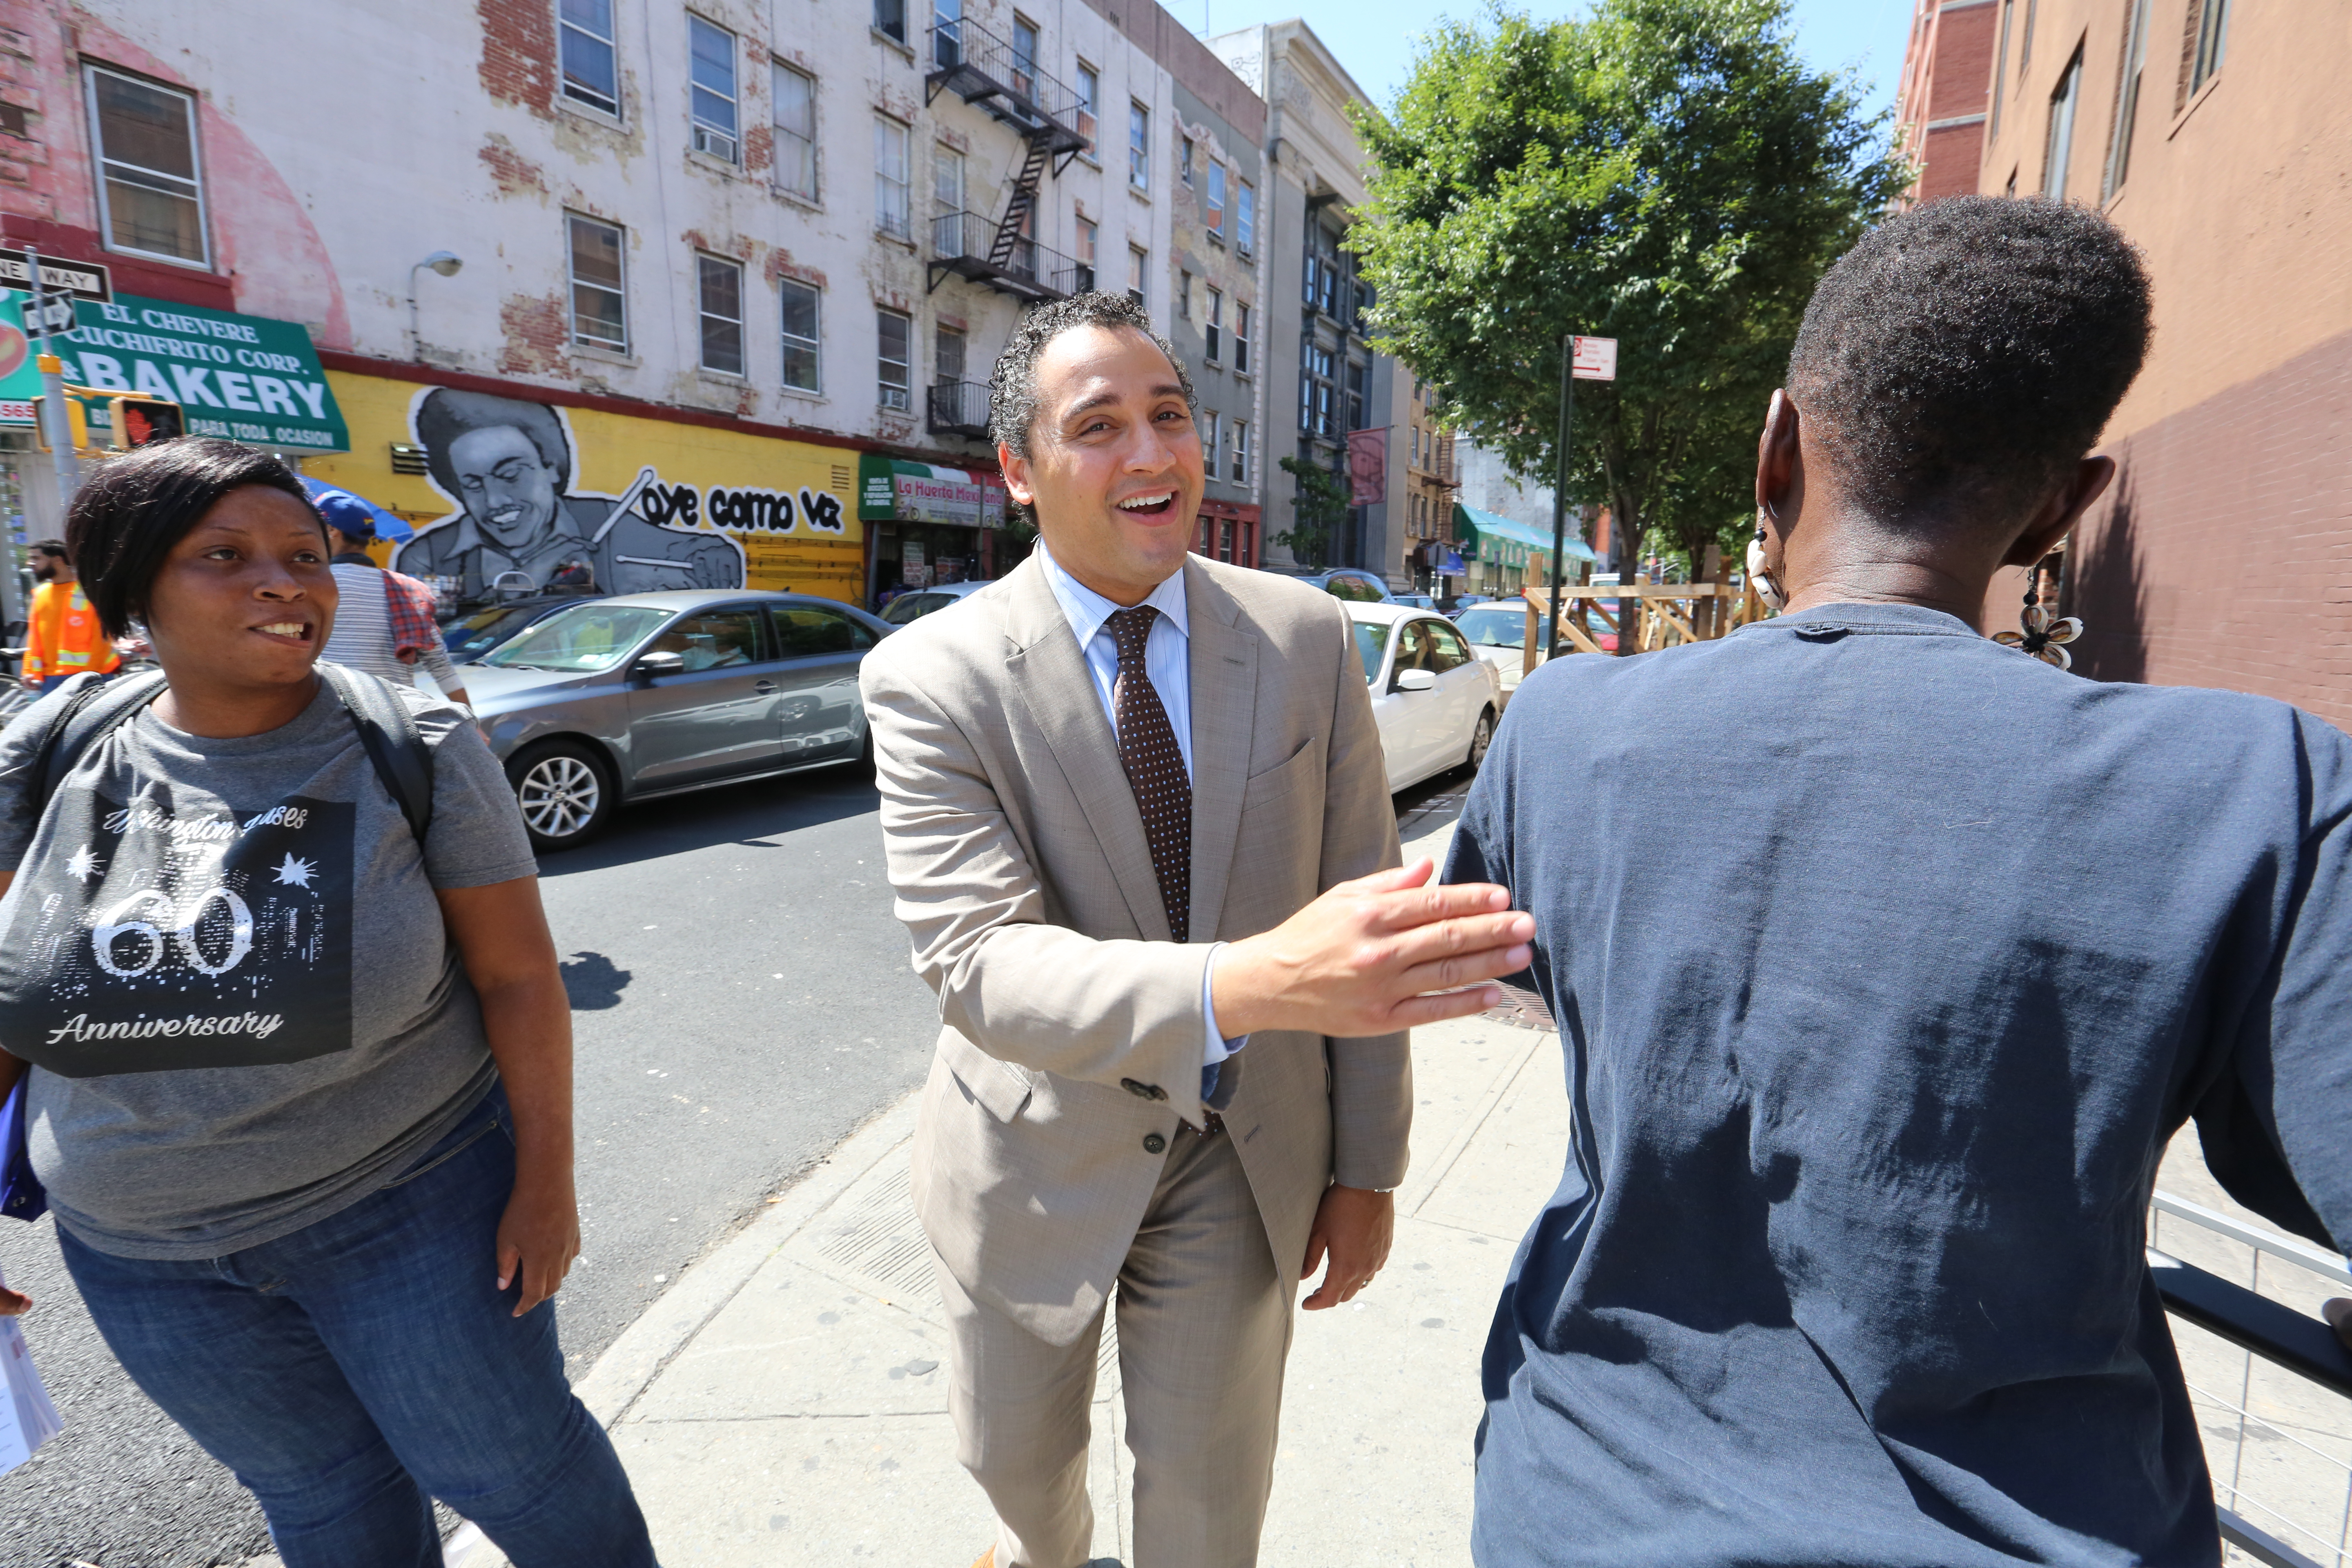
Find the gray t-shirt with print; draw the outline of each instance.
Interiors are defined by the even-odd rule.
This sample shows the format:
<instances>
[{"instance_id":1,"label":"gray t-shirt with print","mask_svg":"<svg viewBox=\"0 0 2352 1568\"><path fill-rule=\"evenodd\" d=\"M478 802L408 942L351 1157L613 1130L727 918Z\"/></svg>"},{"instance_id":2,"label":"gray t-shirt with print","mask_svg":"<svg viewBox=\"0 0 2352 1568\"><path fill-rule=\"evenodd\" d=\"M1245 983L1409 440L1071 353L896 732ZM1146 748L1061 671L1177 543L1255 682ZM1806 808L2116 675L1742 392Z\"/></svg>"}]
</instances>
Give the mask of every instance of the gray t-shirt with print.
<instances>
[{"instance_id":1,"label":"gray t-shirt with print","mask_svg":"<svg viewBox=\"0 0 2352 1568\"><path fill-rule=\"evenodd\" d=\"M478 1002L433 892L535 876L537 867L503 771L464 711L411 688L398 690L434 755L434 810L423 852L332 690L323 684L309 708L278 731L227 740L185 734L146 708L86 751L37 820L33 763L63 695L51 692L0 734L0 866L18 868L0 913L0 1047L35 1064L28 1090L29 1153L60 1223L93 1248L132 1258L215 1258L289 1234L358 1201L471 1109L496 1081Z\"/></svg>"}]
</instances>

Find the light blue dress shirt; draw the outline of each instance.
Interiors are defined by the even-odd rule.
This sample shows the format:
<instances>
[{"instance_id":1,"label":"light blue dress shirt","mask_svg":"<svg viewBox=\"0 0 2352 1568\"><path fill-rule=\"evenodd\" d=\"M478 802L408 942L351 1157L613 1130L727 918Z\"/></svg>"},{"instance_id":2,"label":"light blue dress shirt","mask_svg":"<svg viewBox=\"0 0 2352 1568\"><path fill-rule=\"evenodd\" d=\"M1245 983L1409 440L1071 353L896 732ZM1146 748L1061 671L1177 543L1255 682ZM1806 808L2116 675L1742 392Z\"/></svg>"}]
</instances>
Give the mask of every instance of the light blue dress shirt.
<instances>
[{"instance_id":1,"label":"light blue dress shirt","mask_svg":"<svg viewBox=\"0 0 2352 1568\"><path fill-rule=\"evenodd\" d=\"M1189 778L1192 772L1192 743L1190 726L1189 626L1183 573L1181 569L1160 584L1142 603L1159 611L1148 637L1145 652L1146 671L1169 719ZM1113 695L1118 671L1117 644L1105 623L1121 606L1084 585L1059 566L1041 542L1035 551L1049 587L1084 655L1106 716L1116 736L1118 723ZM1210 981L1222 942L1213 945L1202 984L1205 1027L1202 1099L1208 1099L1216 1086L1219 1064L1245 1047L1249 1037L1223 1037L1215 1018Z\"/></svg>"}]
</instances>

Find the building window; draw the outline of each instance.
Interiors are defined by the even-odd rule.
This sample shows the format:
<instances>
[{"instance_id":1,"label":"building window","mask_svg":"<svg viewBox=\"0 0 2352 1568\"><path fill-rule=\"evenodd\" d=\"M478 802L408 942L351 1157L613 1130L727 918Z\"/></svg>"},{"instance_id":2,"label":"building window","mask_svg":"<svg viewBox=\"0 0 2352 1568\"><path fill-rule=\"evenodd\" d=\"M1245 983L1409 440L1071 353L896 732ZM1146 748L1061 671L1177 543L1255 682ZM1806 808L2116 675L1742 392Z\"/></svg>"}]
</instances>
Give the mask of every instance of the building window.
<instances>
[{"instance_id":1,"label":"building window","mask_svg":"<svg viewBox=\"0 0 2352 1568\"><path fill-rule=\"evenodd\" d=\"M1204 330L1207 362L1213 364L1220 363L1223 305L1223 294L1219 289L1207 288L1204 318Z\"/></svg>"},{"instance_id":2,"label":"building window","mask_svg":"<svg viewBox=\"0 0 2352 1568\"><path fill-rule=\"evenodd\" d=\"M1180 123L1179 135L1179 174L1181 182L1188 187L1194 185L1194 144L1191 138L1183 134Z\"/></svg>"},{"instance_id":3,"label":"building window","mask_svg":"<svg viewBox=\"0 0 2352 1568\"><path fill-rule=\"evenodd\" d=\"M2025 16L2021 39L2019 71L2021 86L2030 61L2039 0L2026 0Z\"/></svg>"},{"instance_id":4,"label":"building window","mask_svg":"<svg viewBox=\"0 0 2352 1568\"><path fill-rule=\"evenodd\" d=\"M905 0L875 0L872 26L877 31L903 46L907 41Z\"/></svg>"},{"instance_id":5,"label":"building window","mask_svg":"<svg viewBox=\"0 0 2352 1568\"><path fill-rule=\"evenodd\" d=\"M816 95L814 79L796 69L778 63L773 70L776 177L779 189L810 201L819 199L816 135Z\"/></svg>"},{"instance_id":6,"label":"building window","mask_svg":"<svg viewBox=\"0 0 2352 1568\"><path fill-rule=\"evenodd\" d=\"M609 115L618 116L616 47L612 0L559 0L558 10L560 62L562 96Z\"/></svg>"},{"instance_id":7,"label":"building window","mask_svg":"<svg viewBox=\"0 0 2352 1568\"><path fill-rule=\"evenodd\" d=\"M1076 255L1075 258L1091 271L1096 267L1099 227L1094 220L1078 216L1075 221Z\"/></svg>"},{"instance_id":8,"label":"building window","mask_svg":"<svg viewBox=\"0 0 2352 1568\"><path fill-rule=\"evenodd\" d=\"M935 144L934 182L935 210L941 214L965 211L966 160L963 153L943 143Z\"/></svg>"},{"instance_id":9,"label":"building window","mask_svg":"<svg viewBox=\"0 0 2352 1568\"><path fill-rule=\"evenodd\" d=\"M1128 286L1127 291L1129 298L1139 306L1147 305L1146 283L1149 265L1148 251L1130 245Z\"/></svg>"},{"instance_id":10,"label":"building window","mask_svg":"<svg viewBox=\"0 0 2352 1568\"><path fill-rule=\"evenodd\" d=\"M933 65L944 68L953 68L961 63L961 25L962 18L961 0L933 0L932 45Z\"/></svg>"},{"instance_id":11,"label":"building window","mask_svg":"<svg viewBox=\"0 0 2352 1568\"><path fill-rule=\"evenodd\" d=\"M1207 478L1213 479L1217 478L1216 466L1216 454L1222 449L1223 431L1222 416L1219 413L1212 411L1203 413L1201 433L1204 451L1207 455Z\"/></svg>"},{"instance_id":12,"label":"building window","mask_svg":"<svg viewBox=\"0 0 2352 1568\"><path fill-rule=\"evenodd\" d=\"M2187 93L2193 94L2222 67L2231 0L2202 0L2199 9L2196 49Z\"/></svg>"},{"instance_id":13,"label":"building window","mask_svg":"<svg viewBox=\"0 0 2352 1568\"><path fill-rule=\"evenodd\" d=\"M1335 392L1333 382L1335 357L1331 350L1317 342L1310 334L1302 344L1299 427L1304 434L1327 437L1333 436Z\"/></svg>"},{"instance_id":14,"label":"building window","mask_svg":"<svg viewBox=\"0 0 2352 1568\"><path fill-rule=\"evenodd\" d=\"M878 402L882 407L904 412L910 407L911 367L911 318L898 312L877 309L877 368Z\"/></svg>"},{"instance_id":15,"label":"building window","mask_svg":"<svg viewBox=\"0 0 2352 1568\"><path fill-rule=\"evenodd\" d=\"M1237 304L1233 332L1233 368L1236 373L1246 374L1249 370L1249 331L1252 308L1246 304Z\"/></svg>"},{"instance_id":16,"label":"building window","mask_svg":"<svg viewBox=\"0 0 2352 1568\"><path fill-rule=\"evenodd\" d=\"M1246 422L1237 420L1232 425L1228 473L1229 479L1236 483L1245 483L1249 480L1250 431Z\"/></svg>"},{"instance_id":17,"label":"building window","mask_svg":"<svg viewBox=\"0 0 2352 1568\"><path fill-rule=\"evenodd\" d=\"M910 184L909 163L909 127L885 116L875 120L876 226L880 232L904 240L909 237Z\"/></svg>"},{"instance_id":18,"label":"building window","mask_svg":"<svg viewBox=\"0 0 2352 1568\"><path fill-rule=\"evenodd\" d=\"M738 100L734 34L688 12L690 102L693 150L733 163L738 157Z\"/></svg>"},{"instance_id":19,"label":"building window","mask_svg":"<svg viewBox=\"0 0 2352 1568\"><path fill-rule=\"evenodd\" d=\"M1192 305L1193 288L1193 275L1187 269L1180 269L1180 281L1176 303L1178 318L1190 321L1193 315Z\"/></svg>"},{"instance_id":20,"label":"building window","mask_svg":"<svg viewBox=\"0 0 2352 1568\"><path fill-rule=\"evenodd\" d=\"M743 374L743 353L741 268L738 262L707 256L697 256L700 366L705 370L738 376Z\"/></svg>"},{"instance_id":21,"label":"building window","mask_svg":"<svg viewBox=\"0 0 2352 1568\"><path fill-rule=\"evenodd\" d=\"M2080 86L2082 54L2080 46L2063 71L2051 100L2045 150L2043 194L2053 200L2063 200Z\"/></svg>"},{"instance_id":22,"label":"building window","mask_svg":"<svg viewBox=\"0 0 2352 1568\"><path fill-rule=\"evenodd\" d=\"M809 393L820 392L821 290L797 279L784 279L780 283L782 363L782 376L784 386Z\"/></svg>"},{"instance_id":23,"label":"building window","mask_svg":"<svg viewBox=\"0 0 2352 1568\"><path fill-rule=\"evenodd\" d=\"M1087 155L1093 156L1097 132L1098 72L1095 68L1080 59L1076 65L1076 129L1087 142Z\"/></svg>"},{"instance_id":24,"label":"building window","mask_svg":"<svg viewBox=\"0 0 2352 1568\"><path fill-rule=\"evenodd\" d=\"M2006 65L2014 0L2000 0L1997 34L1996 57L1988 134L1998 136L2005 94Z\"/></svg>"},{"instance_id":25,"label":"building window","mask_svg":"<svg viewBox=\"0 0 2352 1568\"><path fill-rule=\"evenodd\" d=\"M967 336L963 330L942 323L937 326L935 333L935 384L944 384L962 382L966 378L967 358Z\"/></svg>"},{"instance_id":26,"label":"building window","mask_svg":"<svg viewBox=\"0 0 2352 1568\"><path fill-rule=\"evenodd\" d=\"M1149 191L1149 131L1150 110L1139 102L1130 101L1129 174L1130 186L1139 191Z\"/></svg>"},{"instance_id":27,"label":"building window","mask_svg":"<svg viewBox=\"0 0 2352 1568\"><path fill-rule=\"evenodd\" d=\"M1244 256L1254 253L1255 237L1255 188L1247 180L1238 181L1236 195L1236 247Z\"/></svg>"},{"instance_id":28,"label":"building window","mask_svg":"<svg viewBox=\"0 0 2352 1568\"><path fill-rule=\"evenodd\" d=\"M1226 194L1226 168L1222 163L1212 160L1206 171L1204 210L1204 222L1213 239L1222 243L1223 237Z\"/></svg>"},{"instance_id":29,"label":"building window","mask_svg":"<svg viewBox=\"0 0 2352 1568\"><path fill-rule=\"evenodd\" d=\"M1346 376L1347 397L1346 407L1347 422L1345 428L1349 431L1365 428L1367 367L1363 363L1350 360L1348 363Z\"/></svg>"},{"instance_id":30,"label":"building window","mask_svg":"<svg viewBox=\"0 0 2352 1568\"><path fill-rule=\"evenodd\" d=\"M2119 79L2115 121L2111 131L2109 156L2103 181L2102 200L2109 198L2123 186L2127 174L2145 57L2150 0L2132 0L2126 28L2126 43L2123 76Z\"/></svg>"},{"instance_id":31,"label":"building window","mask_svg":"<svg viewBox=\"0 0 2352 1568\"><path fill-rule=\"evenodd\" d=\"M113 72L91 68L86 78L93 141L100 166L100 204L106 247L110 249L205 266L209 260L194 101L191 96Z\"/></svg>"},{"instance_id":32,"label":"building window","mask_svg":"<svg viewBox=\"0 0 2352 1568\"><path fill-rule=\"evenodd\" d=\"M1039 30L1036 24L1015 13L1013 23L1013 84L1017 93L1034 101L1037 95L1036 86L1037 62L1040 50Z\"/></svg>"},{"instance_id":33,"label":"building window","mask_svg":"<svg viewBox=\"0 0 2352 1568\"><path fill-rule=\"evenodd\" d=\"M619 226L572 213L567 218L574 342L627 352L624 259L625 234Z\"/></svg>"}]
</instances>

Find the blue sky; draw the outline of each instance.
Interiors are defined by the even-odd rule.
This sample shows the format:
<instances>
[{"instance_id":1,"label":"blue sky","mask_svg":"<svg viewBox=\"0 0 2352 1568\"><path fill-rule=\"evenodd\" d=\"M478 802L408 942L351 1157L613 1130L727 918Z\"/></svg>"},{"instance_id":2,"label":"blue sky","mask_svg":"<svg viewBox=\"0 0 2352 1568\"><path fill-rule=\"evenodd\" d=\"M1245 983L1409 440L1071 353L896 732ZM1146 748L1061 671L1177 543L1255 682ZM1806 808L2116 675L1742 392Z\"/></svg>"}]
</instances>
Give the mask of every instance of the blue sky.
<instances>
[{"instance_id":1,"label":"blue sky","mask_svg":"<svg viewBox=\"0 0 2352 1568\"><path fill-rule=\"evenodd\" d=\"M1440 16L1475 17L1485 10L1479 0L1442 0L1438 5L1378 0L1160 0L1179 21L1199 31L1205 24L1218 33L1300 16L1376 101L1387 105L1410 71L1416 38ZM1866 88L1864 103L1874 110L1892 104L1912 9L1904 0L1794 0L1798 43L1811 64L1822 68L1857 68ZM1581 12L1585 6L1551 0L1507 0L1547 17Z\"/></svg>"}]
</instances>

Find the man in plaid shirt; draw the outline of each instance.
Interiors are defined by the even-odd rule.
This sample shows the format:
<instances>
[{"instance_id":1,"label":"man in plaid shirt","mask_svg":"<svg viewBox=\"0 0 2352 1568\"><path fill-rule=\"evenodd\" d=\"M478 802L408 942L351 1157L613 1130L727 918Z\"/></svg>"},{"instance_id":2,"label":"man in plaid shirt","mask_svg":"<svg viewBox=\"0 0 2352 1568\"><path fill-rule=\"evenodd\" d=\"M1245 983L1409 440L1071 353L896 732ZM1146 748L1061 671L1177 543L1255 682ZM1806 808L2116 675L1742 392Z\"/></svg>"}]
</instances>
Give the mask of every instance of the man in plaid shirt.
<instances>
[{"instance_id":1,"label":"man in plaid shirt","mask_svg":"<svg viewBox=\"0 0 2352 1568\"><path fill-rule=\"evenodd\" d=\"M420 662L442 691L457 703L467 703L469 698L449 661L435 616L435 595L424 582L378 567L363 548L373 537L373 520L363 504L344 492L330 490L318 495L315 502L327 526L341 602L322 657L399 684L414 684L415 668Z\"/></svg>"}]
</instances>

